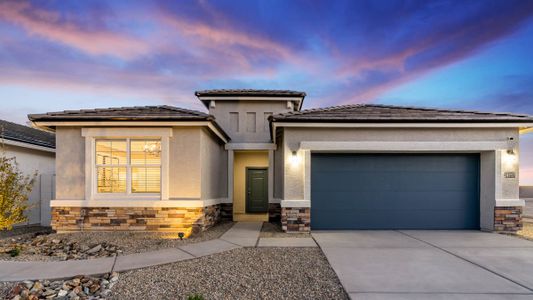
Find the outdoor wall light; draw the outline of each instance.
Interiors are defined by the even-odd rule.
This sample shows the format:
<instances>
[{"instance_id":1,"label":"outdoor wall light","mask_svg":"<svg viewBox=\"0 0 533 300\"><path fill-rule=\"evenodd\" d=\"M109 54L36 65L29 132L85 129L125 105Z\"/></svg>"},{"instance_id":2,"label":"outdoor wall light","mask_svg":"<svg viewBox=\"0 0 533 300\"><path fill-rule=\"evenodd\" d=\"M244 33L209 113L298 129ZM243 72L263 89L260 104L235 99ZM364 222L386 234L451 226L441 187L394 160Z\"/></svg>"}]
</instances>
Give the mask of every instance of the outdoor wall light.
<instances>
[{"instance_id":1,"label":"outdoor wall light","mask_svg":"<svg viewBox=\"0 0 533 300\"><path fill-rule=\"evenodd\" d=\"M300 157L298 155L297 151L292 151L292 155L289 157L289 161L292 166L297 166L300 162Z\"/></svg>"},{"instance_id":2,"label":"outdoor wall light","mask_svg":"<svg viewBox=\"0 0 533 300\"><path fill-rule=\"evenodd\" d=\"M515 149L508 149L505 153L502 158L504 162L508 167L512 167L516 164L517 160L517 156L515 151L513 150Z\"/></svg>"}]
</instances>

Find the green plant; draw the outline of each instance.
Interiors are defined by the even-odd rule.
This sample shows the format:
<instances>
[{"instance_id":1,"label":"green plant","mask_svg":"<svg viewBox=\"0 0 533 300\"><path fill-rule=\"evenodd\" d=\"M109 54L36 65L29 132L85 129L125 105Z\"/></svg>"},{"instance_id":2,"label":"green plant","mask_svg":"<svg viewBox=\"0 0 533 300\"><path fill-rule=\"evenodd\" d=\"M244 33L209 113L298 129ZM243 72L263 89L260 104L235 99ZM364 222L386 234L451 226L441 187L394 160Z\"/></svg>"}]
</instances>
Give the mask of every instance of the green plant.
<instances>
[{"instance_id":1,"label":"green plant","mask_svg":"<svg viewBox=\"0 0 533 300\"><path fill-rule=\"evenodd\" d=\"M187 300L204 300L205 298L200 294L192 294L188 296Z\"/></svg>"},{"instance_id":2,"label":"green plant","mask_svg":"<svg viewBox=\"0 0 533 300\"><path fill-rule=\"evenodd\" d=\"M18 247L16 247L12 249L8 251L7 250L7 255L8 253L11 257L15 257L20 255L21 249Z\"/></svg>"},{"instance_id":3,"label":"green plant","mask_svg":"<svg viewBox=\"0 0 533 300\"><path fill-rule=\"evenodd\" d=\"M24 213L29 207L28 202L28 198L32 190L37 174L37 172L31 175L26 175L20 170L14 157L6 157L4 151L0 148L0 230L8 230L12 229L13 225L19 223L26 221L27 217Z\"/></svg>"}]
</instances>

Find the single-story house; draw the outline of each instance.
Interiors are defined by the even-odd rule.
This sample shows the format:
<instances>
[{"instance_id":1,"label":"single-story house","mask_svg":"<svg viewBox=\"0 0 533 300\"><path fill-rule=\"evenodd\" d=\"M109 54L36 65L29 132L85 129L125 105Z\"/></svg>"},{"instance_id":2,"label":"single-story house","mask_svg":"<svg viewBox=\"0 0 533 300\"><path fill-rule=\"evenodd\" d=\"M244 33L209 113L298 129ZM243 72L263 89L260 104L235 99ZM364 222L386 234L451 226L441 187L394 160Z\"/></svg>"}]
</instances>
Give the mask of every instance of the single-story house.
<instances>
[{"instance_id":1,"label":"single-story house","mask_svg":"<svg viewBox=\"0 0 533 300\"><path fill-rule=\"evenodd\" d=\"M493 231L517 231L521 225L521 214L524 201L519 199L518 171L519 136L533 129L533 117L524 115L361 104L301 110L306 93L286 90L206 90L195 94L210 112L206 113L169 106L128 107L55 112L28 116L34 125L56 131L56 198L51 202L54 228L60 231L77 230L152 230L189 232L208 228L221 219L240 221L264 221L280 219L284 230L290 232L315 230L349 229L477 229Z\"/></svg>"},{"instance_id":2,"label":"single-story house","mask_svg":"<svg viewBox=\"0 0 533 300\"><path fill-rule=\"evenodd\" d=\"M26 222L17 225L33 225L50 226L51 217L50 204L50 200L54 198L55 155L55 134L3 120L0 120L0 149L7 158L15 158L19 168L25 175L32 175L37 173L31 194L29 195L28 202L30 206L26 213L28 218Z\"/></svg>"}]
</instances>

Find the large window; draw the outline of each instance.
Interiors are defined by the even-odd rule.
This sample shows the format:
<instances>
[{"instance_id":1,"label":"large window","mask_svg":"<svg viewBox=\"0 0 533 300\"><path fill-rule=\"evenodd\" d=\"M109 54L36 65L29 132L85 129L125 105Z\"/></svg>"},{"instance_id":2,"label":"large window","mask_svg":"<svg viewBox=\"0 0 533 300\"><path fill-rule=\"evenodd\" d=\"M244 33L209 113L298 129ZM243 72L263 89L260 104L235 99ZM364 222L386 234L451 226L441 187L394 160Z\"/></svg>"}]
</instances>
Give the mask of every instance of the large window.
<instances>
[{"instance_id":1,"label":"large window","mask_svg":"<svg viewBox=\"0 0 533 300\"><path fill-rule=\"evenodd\" d=\"M96 139L96 161L97 193L161 193L161 140L134 139Z\"/></svg>"}]
</instances>

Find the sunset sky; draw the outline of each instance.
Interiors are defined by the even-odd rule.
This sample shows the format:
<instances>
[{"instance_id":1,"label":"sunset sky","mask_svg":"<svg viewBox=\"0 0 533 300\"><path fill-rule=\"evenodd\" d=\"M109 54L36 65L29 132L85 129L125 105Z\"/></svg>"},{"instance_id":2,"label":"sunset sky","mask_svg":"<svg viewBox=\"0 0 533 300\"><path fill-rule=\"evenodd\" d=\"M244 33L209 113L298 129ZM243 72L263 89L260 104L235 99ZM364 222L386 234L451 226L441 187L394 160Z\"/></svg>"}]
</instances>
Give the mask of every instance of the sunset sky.
<instances>
[{"instance_id":1,"label":"sunset sky","mask_svg":"<svg viewBox=\"0 0 533 300\"><path fill-rule=\"evenodd\" d=\"M236 88L292 89L307 92L304 108L353 103L376 103L533 114L533 1L520 0L482 1L290 1L283 0L251 1L11 1L0 0L0 118L25 124L27 114L69 109L166 104L204 110L193 94L197 89ZM521 137L521 183L533 185L533 133Z\"/></svg>"}]
</instances>

